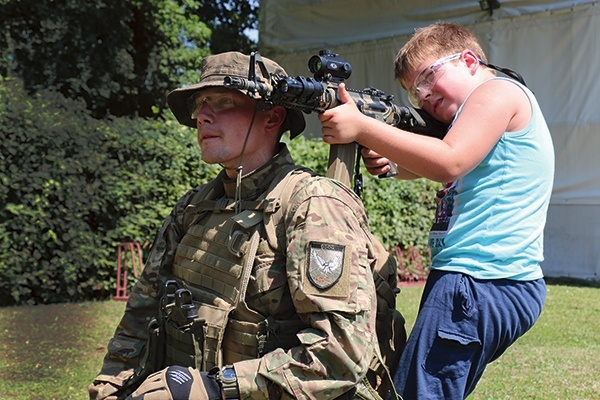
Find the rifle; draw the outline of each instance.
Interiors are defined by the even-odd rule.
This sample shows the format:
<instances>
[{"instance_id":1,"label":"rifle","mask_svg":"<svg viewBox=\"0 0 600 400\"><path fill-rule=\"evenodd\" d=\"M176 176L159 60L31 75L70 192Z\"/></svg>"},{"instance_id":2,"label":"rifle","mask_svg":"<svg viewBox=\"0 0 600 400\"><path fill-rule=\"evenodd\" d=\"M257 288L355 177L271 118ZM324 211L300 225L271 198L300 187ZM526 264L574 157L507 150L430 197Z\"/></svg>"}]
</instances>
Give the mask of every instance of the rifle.
<instances>
[{"instance_id":1,"label":"rifle","mask_svg":"<svg viewBox=\"0 0 600 400\"><path fill-rule=\"evenodd\" d=\"M279 105L289 109L298 109L307 114L314 112L322 112L341 104L337 92L339 85L351 76L352 66L330 50L324 49L309 59L308 68L313 73L313 77L298 76L294 77L272 74L268 72L258 52L251 53L248 79L231 76L224 77L224 86L259 95L264 107ZM403 130L440 138L445 135L448 125L434 119L424 112L411 107L399 106L393 103L393 95L387 95L377 88L367 88L360 90L346 88L361 113ZM338 180L351 187L352 166L354 166L354 191L360 196L362 189L362 177L360 173L360 146L356 143L339 145L331 145L328 164L327 176ZM378 176L381 178L393 176L398 173L396 165L390 162L391 172ZM257 78L255 65L259 66L263 79Z\"/></svg>"}]
</instances>

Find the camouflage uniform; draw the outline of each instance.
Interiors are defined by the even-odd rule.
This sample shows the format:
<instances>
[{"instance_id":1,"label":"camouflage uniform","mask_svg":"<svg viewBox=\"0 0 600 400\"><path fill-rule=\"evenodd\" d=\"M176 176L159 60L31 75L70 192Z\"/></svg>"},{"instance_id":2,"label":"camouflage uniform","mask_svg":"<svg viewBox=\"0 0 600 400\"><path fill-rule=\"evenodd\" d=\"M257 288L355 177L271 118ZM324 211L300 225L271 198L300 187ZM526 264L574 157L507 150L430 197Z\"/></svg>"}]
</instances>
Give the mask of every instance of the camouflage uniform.
<instances>
[{"instance_id":1,"label":"camouflage uniform","mask_svg":"<svg viewBox=\"0 0 600 400\"><path fill-rule=\"evenodd\" d=\"M282 221L285 228L277 233L283 237L286 248L269 257L265 257L264 247L268 242L263 239L256 255L245 299L248 307L265 317L280 320L298 320L304 327L297 332L297 342L290 348L279 347L252 359L230 360L236 371L241 399L291 398L336 398L351 390L364 378L377 346L375 331L376 296L371 269L374 259L367 219L360 199L339 182L327 178L311 176L296 185ZM133 384L128 379L139 365L142 352L146 344L148 323L158 313L161 287L166 280L172 278L177 249L185 233L184 212L200 188L195 188L180 199L159 231L143 273L131 292L125 313L109 345L102 369L90 392L101 391L103 397L111 392L113 386ZM280 168L294 163L287 149L284 145L278 155L266 165L241 179L242 200L257 199L269 186ZM223 197L234 199L235 183L222 173L216 179L222 183ZM331 248L333 252L320 254L338 255L342 258L332 265L334 272L328 270L330 266L319 257L320 248ZM211 223L209 215L202 217L200 224ZM229 342L224 340L221 349L226 354ZM101 382L113 382L107 386Z\"/></svg>"},{"instance_id":2,"label":"camouflage uniform","mask_svg":"<svg viewBox=\"0 0 600 400\"><path fill-rule=\"evenodd\" d=\"M280 144L279 152L266 164L245 176L230 179L225 168L214 180L192 190L180 199L159 231L143 273L131 292L125 313L110 343L101 372L88 389L92 399L120 399L132 392L131 398L149 400L180 398L215 399L222 397L251 399L308 398L386 398L392 384L385 365L394 367L405 340L403 319L395 309L396 281L395 262L371 234L361 201L352 191L337 181L317 176L294 164L285 145ZM200 83L173 90L166 99L180 124L198 128L198 134L218 117L220 104L200 97L200 110L211 111L210 116L194 114L197 91L224 86L224 77L243 79L250 75L249 66L256 64L272 73L285 76L285 71L273 61L229 52L202 59ZM303 132L305 124L302 112L293 108L288 110L279 132L289 130L291 139ZM277 121L278 114L272 113L273 120L262 120L262 129ZM256 100L260 97L256 91L238 90ZM272 153L272 138L263 149L269 158ZM263 86L267 84L265 77L257 77Z\"/></svg>"}]
</instances>

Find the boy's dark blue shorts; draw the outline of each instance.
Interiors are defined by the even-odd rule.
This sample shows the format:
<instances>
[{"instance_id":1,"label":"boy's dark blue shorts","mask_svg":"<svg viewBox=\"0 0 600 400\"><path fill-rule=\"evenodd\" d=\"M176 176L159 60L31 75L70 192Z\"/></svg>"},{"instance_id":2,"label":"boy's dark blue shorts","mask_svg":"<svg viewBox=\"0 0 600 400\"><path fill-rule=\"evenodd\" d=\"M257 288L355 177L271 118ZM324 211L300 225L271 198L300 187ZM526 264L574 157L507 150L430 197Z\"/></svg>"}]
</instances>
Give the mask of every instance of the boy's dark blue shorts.
<instances>
[{"instance_id":1,"label":"boy's dark blue shorts","mask_svg":"<svg viewBox=\"0 0 600 400\"><path fill-rule=\"evenodd\" d=\"M546 287L543 279L533 281L495 280L478 280L460 273L431 270L425 287L419 313L394 377L394 383L398 392L405 400L420 399L464 399L473 391L488 363L495 360L518 338L531 328L540 315L546 296Z\"/></svg>"}]
</instances>

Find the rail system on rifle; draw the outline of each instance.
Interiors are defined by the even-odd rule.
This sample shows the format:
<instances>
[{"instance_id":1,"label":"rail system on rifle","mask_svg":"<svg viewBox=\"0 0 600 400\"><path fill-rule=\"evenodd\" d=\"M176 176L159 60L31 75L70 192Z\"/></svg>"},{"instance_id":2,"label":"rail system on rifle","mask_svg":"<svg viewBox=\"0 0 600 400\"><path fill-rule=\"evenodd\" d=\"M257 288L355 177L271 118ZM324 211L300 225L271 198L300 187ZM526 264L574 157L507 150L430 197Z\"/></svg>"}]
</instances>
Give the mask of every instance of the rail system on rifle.
<instances>
[{"instance_id":1,"label":"rail system on rifle","mask_svg":"<svg viewBox=\"0 0 600 400\"><path fill-rule=\"evenodd\" d=\"M351 64L329 50L321 50L318 54L311 57L308 62L308 67L313 77L299 76L293 77L270 73L258 52L251 53L248 79L231 76L224 77L224 86L240 90L244 90L253 95L259 94L264 108L279 105L289 109L298 109L307 114L314 112L322 112L341 104L337 93L339 85L350 77L352 70ZM433 119L422 111L409 107L393 104L393 97L376 88L368 88L361 90L346 88L361 113L401 129L420 134L443 138L448 126ZM360 195L362 191L362 176L360 172L360 146L356 143L340 145L331 145L327 172L327 176L341 181ZM397 174L397 167L390 163L391 171L379 177L388 177ZM261 76L257 75L256 66L258 66ZM353 186L351 182L354 169Z\"/></svg>"}]
</instances>

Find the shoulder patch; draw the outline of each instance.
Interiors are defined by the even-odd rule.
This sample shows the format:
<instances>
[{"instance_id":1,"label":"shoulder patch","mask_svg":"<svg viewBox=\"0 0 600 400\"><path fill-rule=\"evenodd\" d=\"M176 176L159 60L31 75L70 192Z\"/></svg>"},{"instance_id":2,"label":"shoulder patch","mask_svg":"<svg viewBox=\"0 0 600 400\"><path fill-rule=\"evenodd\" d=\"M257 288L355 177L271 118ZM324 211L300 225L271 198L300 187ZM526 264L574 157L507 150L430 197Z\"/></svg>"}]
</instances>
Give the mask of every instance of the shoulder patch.
<instances>
[{"instance_id":1,"label":"shoulder patch","mask_svg":"<svg viewBox=\"0 0 600 400\"><path fill-rule=\"evenodd\" d=\"M310 282L317 288L323 290L330 288L338 282L344 271L345 250L345 246L336 244L317 242L310 242L308 248L308 258L307 275Z\"/></svg>"}]
</instances>

